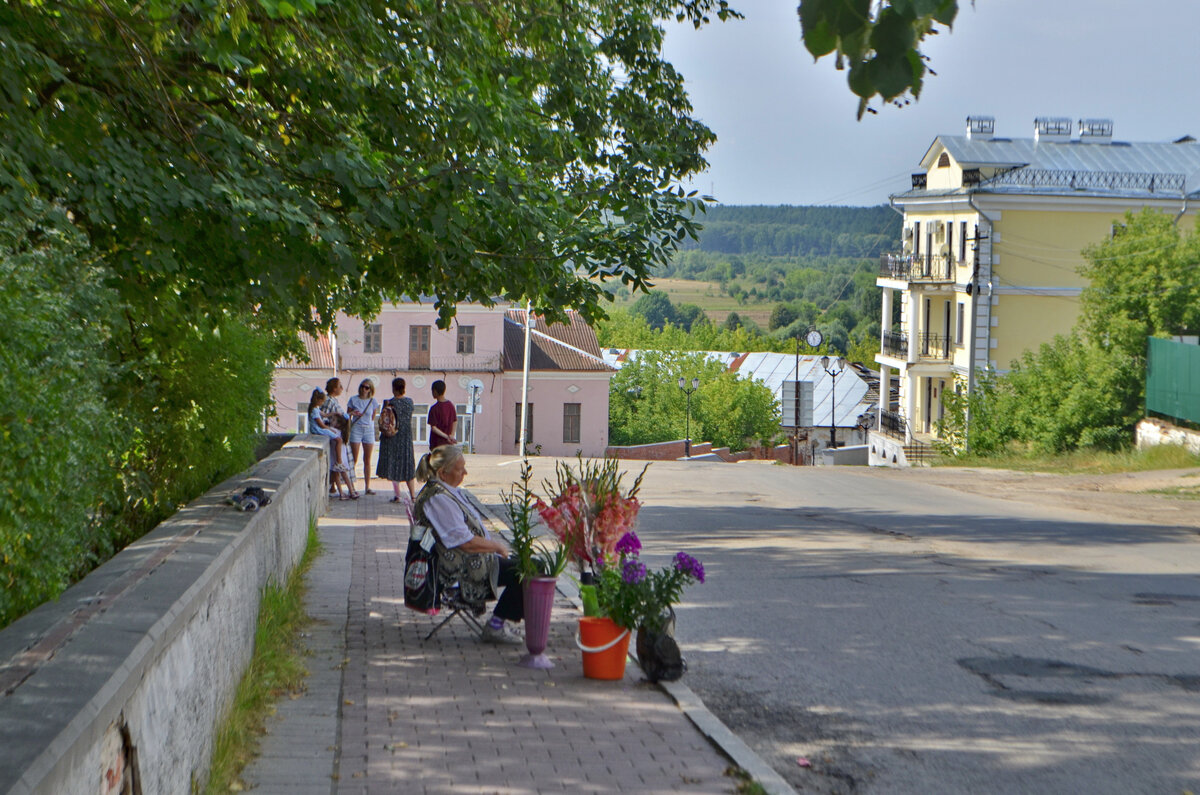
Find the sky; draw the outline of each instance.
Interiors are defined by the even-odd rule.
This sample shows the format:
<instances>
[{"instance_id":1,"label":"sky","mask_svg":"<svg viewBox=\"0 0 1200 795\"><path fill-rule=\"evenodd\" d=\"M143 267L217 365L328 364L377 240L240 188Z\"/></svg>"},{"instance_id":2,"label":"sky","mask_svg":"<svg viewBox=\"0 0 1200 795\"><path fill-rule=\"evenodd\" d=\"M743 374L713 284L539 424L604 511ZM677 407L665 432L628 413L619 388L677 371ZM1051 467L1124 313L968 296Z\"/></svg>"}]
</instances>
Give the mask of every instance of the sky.
<instances>
[{"instance_id":1,"label":"sky","mask_svg":"<svg viewBox=\"0 0 1200 795\"><path fill-rule=\"evenodd\" d=\"M802 45L795 0L732 0L745 19L714 22L697 32L689 25L669 25L663 55L684 75L696 116L714 130L719 140L706 154L711 167L689 185L724 204L875 205L908 188L921 158L937 135L963 135L967 115L995 116L997 137L1032 137L1034 117L1106 118L1114 121L1114 141L1170 141L1189 133L1200 140L1200 3L1195 0L992 0L962 1L953 29L928 39L922 48L937 76L928 76L919 100L901 109L872 103L880 112L856 122L857 101L829 55L815 63Z\"/></svg>"}]
</instances>

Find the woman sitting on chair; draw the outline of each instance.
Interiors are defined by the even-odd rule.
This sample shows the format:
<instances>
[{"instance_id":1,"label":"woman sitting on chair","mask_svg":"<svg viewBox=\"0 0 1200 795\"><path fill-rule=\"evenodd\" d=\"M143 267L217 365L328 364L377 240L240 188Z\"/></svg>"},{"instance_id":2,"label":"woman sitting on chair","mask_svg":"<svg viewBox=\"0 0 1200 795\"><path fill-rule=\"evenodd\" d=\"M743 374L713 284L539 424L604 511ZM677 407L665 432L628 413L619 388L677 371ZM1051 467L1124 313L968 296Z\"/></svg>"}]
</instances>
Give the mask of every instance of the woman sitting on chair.
<instances>
[{"instance_id":1,"label":"woman sitting on chair","mask_svg":"<svg viewBox=\"0 0 1200 795\"><path fill-rule=\"evenodd\" d=\"M468 492L460 487L467 473L465 459L458 445L442 445L421 458L416 469L416 478L426 483L415 500L412 513L415 522L432 527L437 537L437 551L441 584L458 582L464 602L479 605L499 594L493 614L483 631L482 641L492 643L523 643L522 638L504 623L523 620L523 595L509 545L501 539L492 537L485 526L483 518Z\"/></svg>"}]
</instances>

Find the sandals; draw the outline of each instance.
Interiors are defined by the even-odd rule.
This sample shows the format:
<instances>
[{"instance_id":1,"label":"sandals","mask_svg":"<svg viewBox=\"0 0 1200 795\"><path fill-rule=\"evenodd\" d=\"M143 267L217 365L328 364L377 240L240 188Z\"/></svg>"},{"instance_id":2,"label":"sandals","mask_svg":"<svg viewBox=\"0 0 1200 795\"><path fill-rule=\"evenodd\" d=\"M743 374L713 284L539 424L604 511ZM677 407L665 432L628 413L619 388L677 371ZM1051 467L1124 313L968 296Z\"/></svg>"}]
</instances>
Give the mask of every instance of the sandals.
<instances>
[{"instance_id":1,"label":"sandals","mask_svg":"<svg viewBox=\"0 0 1200 795\"><path fill-rule=\"evenodd\" d=\"M368 488L363 492L367 495L374 495L375 493L374 491Z\"/></svg>"},{"instance_id":2,"label":"sandals","mask_svg":"<svg viewBox=\"0 0 1200 795\"><path fill-rule=\"evenodd\" d=\"M401 501L400 497L393 497L387 501L390 503L400 503Z\"/></svg>"},{"instance_id":3,"label":"sandals","mask_svg":"<svg viewBox=\"0 0 1200 795\"><path fill-rule=\"evenodd\" d=\"M356 492L351 492L349 496L349 499L354 500L358 500L361 496Z\"/></svg>"}]
</instances>

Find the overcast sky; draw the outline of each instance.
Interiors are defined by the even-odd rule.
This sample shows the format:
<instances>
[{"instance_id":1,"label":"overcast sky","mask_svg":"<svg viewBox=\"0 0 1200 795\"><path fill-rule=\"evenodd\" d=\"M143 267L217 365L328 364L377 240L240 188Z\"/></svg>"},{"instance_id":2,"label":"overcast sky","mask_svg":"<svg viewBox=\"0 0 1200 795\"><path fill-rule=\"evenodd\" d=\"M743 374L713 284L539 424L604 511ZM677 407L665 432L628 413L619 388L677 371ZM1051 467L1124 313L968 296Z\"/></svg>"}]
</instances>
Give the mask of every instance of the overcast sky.
<instances>
[{"instance_id":1,"label":"overcast sky","mask_svg":"<svg viewBox=\"0 0 1200 795\"><path fill-rule=\"evenodd\" d=\"M1188 133L1200 139L1200 5L1197 0L1013 0L964 0L953 30L927 40L924 50L938 76L928 78L919 101L901 109L885 106L855 122L856 102L830 55L815 64L802 45L795 0L733 0L746 19L714 23L697 32L688 25L670 26L664 54L686 78L696 115L715 131L719 140L707 154L711 167L692 186L726 204L877 204L907 188L923 154L938 134L963 134L967 115L994 115L997 136L1032 137L1034 117L1112 118L1115 141L1170 141Z\"/></svg>"}]
</instances>

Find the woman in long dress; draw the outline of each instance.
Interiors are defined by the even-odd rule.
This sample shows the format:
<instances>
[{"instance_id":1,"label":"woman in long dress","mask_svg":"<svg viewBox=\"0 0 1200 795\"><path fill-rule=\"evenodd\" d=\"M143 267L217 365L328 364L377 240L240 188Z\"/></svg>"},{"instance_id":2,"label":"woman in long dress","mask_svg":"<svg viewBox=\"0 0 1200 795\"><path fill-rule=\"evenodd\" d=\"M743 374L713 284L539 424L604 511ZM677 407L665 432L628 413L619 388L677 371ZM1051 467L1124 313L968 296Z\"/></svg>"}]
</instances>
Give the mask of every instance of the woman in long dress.
<instances>
[{"instance_id":1,"label":"woman in long dress","mask_svg":"<svg viewBox=\"0 0 1200 795\"><path fill-rule=\"evenodd\" d=\"M413 408L413 401L405 396L406 380L398 377L392 380L393 397L384 402L384 408L394 412L397 432L391 437L380 437L377 476L391 481L394 495L390 502L397 503L401 502L400 482L405 482L408 490L408 499L410 503L415 500L415 467L411 423Z\"/></svg>"}]
</instances>

